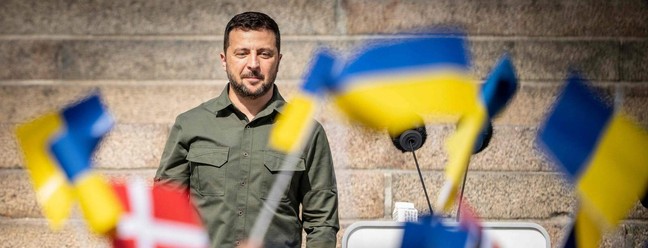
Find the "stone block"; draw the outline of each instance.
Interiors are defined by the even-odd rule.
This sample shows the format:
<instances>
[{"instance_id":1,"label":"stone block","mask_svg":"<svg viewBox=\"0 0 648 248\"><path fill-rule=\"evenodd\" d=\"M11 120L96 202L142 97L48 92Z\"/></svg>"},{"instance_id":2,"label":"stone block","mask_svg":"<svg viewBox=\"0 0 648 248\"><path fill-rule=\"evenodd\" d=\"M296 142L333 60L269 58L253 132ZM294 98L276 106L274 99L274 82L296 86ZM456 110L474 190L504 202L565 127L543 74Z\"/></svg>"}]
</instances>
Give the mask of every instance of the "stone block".
<instances>
[{"instance_id":1,"label":"stone block","mask_svg":"<svg viewBox=\"0 0 648 248\"><path fill-rule=\"evenodd\" d=\"M625 232L625 247L646 247L648 244L648 223L644 222L625 222L622 226Z\"/></svg>"},{"instance_id":2,"label":"stone block","mask_svg":"<svg viewBox=\"0 0 648 248\"><path fill-rule=\"evenodd\" d=\"M166 125L138 124L117 124L111 131L102 142L95 153L93 162L94 161L96 168L109 169L128 169L157 168L168 136L168 128Z\"/></svg>"},{"instance_id":3,"label":"stone block","mask_svg":"<svg viewBox=\"0 0 648 248\"><path fill-rule=\"evenodd\" d=\"M494 125L510 125L538 127L541 122L543 122L557 98L558 93L562 88L562 84L542 83L528 83L522 82L519 86L516 94L503 111L494 120Z\"/></svg>"},{"instance_id":4,"label":"stone block","mask_svg":"<svg viewBox=\"0 0 648 248\"><path fill-rule=\"evenodd\" d=\"M444 0L438 0L433 2L421 0L392 2L386 1L351 0L342 2L342 6L346 19L345 28L349 34L361 34L411 32L422 32L427 27L433 27L439 25L452 25L464 27L470 35L497 35L544 36L645 36L648 32L648 21L645 17L648 11L646 5L639 0L618 2L600 1L545 1L541 2L533 1L494 1L478 2L467 0L458 1Z\"/></svg>"},{"instance_id":5,"label":"stone block","mask_svg":"<svg viewBox=\"0 0 648 248\"><path fill-rule=\"evenodd\" d=\"M146 80L169 79L222 79L226 78L225 74L220 65L219 54L222 50L222 41L211 41L199 40L195 41L181 40L71 40L65 42L59 55L61 64L60 69L63 78L75 80L92 79L127 79Z\"/></svg>"},{"instance_id":6,"label":"stone block","mask_svg":"<svg viewBox=\"0 0 648 248\"><path fill-rule=\"evenodd\" d=\"M642 39L641 40L623 41L621 43L620 56L619 54L620 62L620 79L623 81L648 81L648 69L645 67L648 63L648 40Z\"/></svg>"},{"instance_id":7,"label":"stone block","mask_svg":"<svg viewBox=\"0 0 648 248\"><path fill-rule=\"evenodd\" d=\"M13 79L57 79L62 76L58 66L58 54L62 45L60 41L42 40L0 40L0 66L4 69L0 71L0 80ZM2 11L10 11L8 8Z\"/></svg>"},{"instance_id":8,"label":"stone block","mask_svg":"<svg viewBox=\"0 0 648 248\"><path fill-rule=\"evenodd\" d=\"M621 97L621 105L616 107L620 107L622 111L625 112L628 117L635 121L644 128L648 128L648 84L642 83L633 83L629 84L618 85L617 89L620 93Z\"/></svg>"},{"instance_id":9,"label":"stone block","mask_svg":"<svg viewBox=\"0 0 648 248\"><path fill-rule=\"evenodd\" d=\"M565 40L522 40L514 42L512 50L512 59L518 73L518 77L524 80L554 80L561 81L565 80L570 70L576 70L583 74L585 78L595 81L607 81L619 79L619 46L617 42L613 41L585 40Z\"/></svg>"},{"instance_id":10,"label":"stone block","mask_svg":"<svg viewBox=\"0 0 648 248\"><path fill-rule=\"evenodd\" d=\"M0 123L10 124L15 124L30 121L45 114L62 108L89 94L93 87L81 85L2 85L0 88Z\"/></svg>"},{"instance_id":11,"label":"stone block","mask_svg":"<svg viewBox=\"0 0 648 248\"><path fill-rule=\"evenodd\" d=\"M35 194L27 171L23 170L0 170L0 175L3 180L0 180L0 216L12 218L41 218L42 215L40 207L37 203Z\"/></svg>"},{"instance_id":12,"label":"stone block","mask_svg":"<svg viewBox=\"0 0 648 248\"><path fill-rule=\"evenodd\" d=\"M208 84L190 84L182 80L169 84L160 84L148 85L144 84L122 85L116 85L117 83L100 87L105 103L118 123L138 123L145 124L152 123L168 125L172 125L178 115L193 108L198 106L202 103L220 95L225 86L226 81L219 81Z\"/></svg>"},{"instance_id":13,"label":"stone block","mask_svg":"<svg viewBox=\"0 0 648 248\"><path fill-rule=\"evenodd\" d=\"M3 1L0 13L0 28L2 34L54 34L77 35L212 35L222 37L227 22L236 14L246 11L261 11L271 16L278 23L283 35L320 35L333 33L336 21L336 2L332 0L320 1L309 1L305 0L246 2L228 0L224 1L198 1L166 3L141 0L80 2L64 0L42 2L38 1Z\"/></svg>"},{"instance_id":14,"label":"stone block","mask_svg":"<svg viewBox=\"0 0 648 248\"><path fill-rule=\"evenodd\" d=\"M489 171L552 171L556 170L556 166L551 163L549 159L544 156L536 144L537 129L517 126L508 126L494 126L493 136L489 145L482 151L471 158L470 170L475 170L480 171L484 170Z\"/></svg>"},{"instance_id":15,"label":"stone block","mask_svg":"<svg viewBox=\"0 0 648 248\"><path fill-rule=\"evenodd\" d=\"M68 223L59 231L54 231L49 228L47 222L43 219L2 219L0 222L0 241L3 247L41 247L46 248L53 247L88 247L88 239L92 234L88 233L78 221L72 223Z\"/></svg>"},{"instance_id":16,"label":"stone block","mask_svg":"<svg viewBox=\"0 0 648 248\"><path fill-rule=\"evenodd\" d=\"M0 148L3 152L3 156L0 156L0 169L11 168L17 168L22 166L23 160L21 152L19 148L18 142L15 136L15 126L11 124L0 124Z\"/></svg>"},{"instance_id":17,"label":"stone block","mask_svg":"<svg viewBox=\"0 0 648 248\"><path fill-rule=\"evenodd\" d=\"M383 173L378 172L362 171L338 170L336 173L339 201L339 217L342 219L357 219L378 218L383 217L384 213L385 185L385 181Z\"/></svg>"}]
</instances>

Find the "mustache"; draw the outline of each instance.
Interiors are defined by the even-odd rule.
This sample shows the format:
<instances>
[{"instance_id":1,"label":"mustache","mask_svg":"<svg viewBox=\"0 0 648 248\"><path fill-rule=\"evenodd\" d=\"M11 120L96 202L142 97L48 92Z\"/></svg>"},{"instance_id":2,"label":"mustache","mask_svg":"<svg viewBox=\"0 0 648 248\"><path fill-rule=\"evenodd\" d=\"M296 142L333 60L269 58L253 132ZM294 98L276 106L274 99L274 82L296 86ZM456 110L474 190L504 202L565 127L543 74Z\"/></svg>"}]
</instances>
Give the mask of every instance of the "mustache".
<instances>
[{"instance_id":1,"label":"mustache","mask_svg":"<svg viewBox=\"0 0 648 248\"><path fill-rule=\"evenodd\" d=\"M241 74L241 78L258 78L263 80L265 77L261 72L255 71L251 71L253 72L249 72Z\"/></svg>"}]
</instances>

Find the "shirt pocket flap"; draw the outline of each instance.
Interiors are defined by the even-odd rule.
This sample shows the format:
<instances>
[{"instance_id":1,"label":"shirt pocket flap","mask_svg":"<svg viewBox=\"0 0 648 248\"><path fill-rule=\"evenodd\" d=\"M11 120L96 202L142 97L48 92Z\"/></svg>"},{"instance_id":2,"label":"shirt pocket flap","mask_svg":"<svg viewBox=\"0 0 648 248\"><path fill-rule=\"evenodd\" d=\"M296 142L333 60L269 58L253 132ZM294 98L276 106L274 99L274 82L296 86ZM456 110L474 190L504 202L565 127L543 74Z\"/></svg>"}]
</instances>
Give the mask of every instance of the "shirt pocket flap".
<instances>
[{"instance_id":1,"label":"shirt pocket flap","mask_svg":"<svg viewBox=\"0 0 648 248\"><path fill-rule=\"evenodd\" d=\"M287 168L282 168L284 161L287 156L281 153L273 151L264 151L264 164L271 172L290 171L305 171L305 163L303 159L298 157L298 163L293 163Z\"/></svg>"},{"instance_id":2,"label":"shirt pocket flap","mask_svg":"<svg viewBox=\"0 0 648 248\"><path fill-rule=\"evenodd\" d=\"M228 147L191 147L187 155L187 160L198 163L210 165L217 167L221 167L228 161L229 149Z\"/></svg>"}]
</instances>

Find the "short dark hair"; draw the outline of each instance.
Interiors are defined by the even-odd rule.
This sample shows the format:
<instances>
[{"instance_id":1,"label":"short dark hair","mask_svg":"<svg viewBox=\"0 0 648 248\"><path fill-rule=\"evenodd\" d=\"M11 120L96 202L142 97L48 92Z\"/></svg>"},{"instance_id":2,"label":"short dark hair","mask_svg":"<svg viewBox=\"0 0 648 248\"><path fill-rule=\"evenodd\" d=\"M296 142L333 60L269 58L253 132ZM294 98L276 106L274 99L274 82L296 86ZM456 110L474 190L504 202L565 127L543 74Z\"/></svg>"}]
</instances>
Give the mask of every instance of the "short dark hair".
<instances>
[{"instance_id":1,"label":"short dark hair","mask_svg":"<svg viewBox=\"0 0 648 248\"><path fill-rule=\"evenodd\" d=\"M278 51L280 51L280 33L279 28L277 24L272 18L267 15L263 13L257 12L245 12L236 15L229 21L225 29L224 38L224 52L225 54L229 45L229 35L232 30L236 29L240 29L244 31L255 30L255 31L264 30L268 30L272 31L275 35L275 41Z\"/></svg>"}]
</instances>

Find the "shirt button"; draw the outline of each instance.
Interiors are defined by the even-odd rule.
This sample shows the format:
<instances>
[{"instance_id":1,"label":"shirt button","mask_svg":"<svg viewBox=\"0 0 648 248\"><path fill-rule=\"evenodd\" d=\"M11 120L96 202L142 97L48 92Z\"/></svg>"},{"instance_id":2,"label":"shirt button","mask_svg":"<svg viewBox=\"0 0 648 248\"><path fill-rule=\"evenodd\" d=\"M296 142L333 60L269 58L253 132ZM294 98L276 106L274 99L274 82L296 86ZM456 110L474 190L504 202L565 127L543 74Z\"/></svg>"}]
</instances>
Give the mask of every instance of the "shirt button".
<instances>
[{"instance_id":1,"label":"shirt button","mask_svg":"<svg viewBox=\"0 0 648 248\"><path fill-rule=\"evenodd\" d=\"M238 240L236 242L235 240L235 245L238 246L239 246L241 242Z\"/></svg>"},{"instance_id":2,"label":"shirt button","mask_svg":"<svg viewBox=\"0 0 648 248\"><path fill-rule=\"evenodd\" d=\"M241 210L239 210L238 213L239 216L243 216L243 211Z\"/></svg>"},{"instance_id":3,"label":"shirt button","mask_svg":"<svg viewBox=\"0 0 648 248\"><path fill-rule=\"evenodd\" d=\"M241 186L245 186L246 185L246 181L241 181L240 184Z\"/></svg>"},{"instance_id":4,"label":"shirt button","mask_svg":"<svg viewBox=\"0 0 648 248\"><path fill-rule=\"evenodd\" d=\"M249 155L247 152L243 152L243 155L244 157L248 157Z\"/></svg>"}]
</instances>

